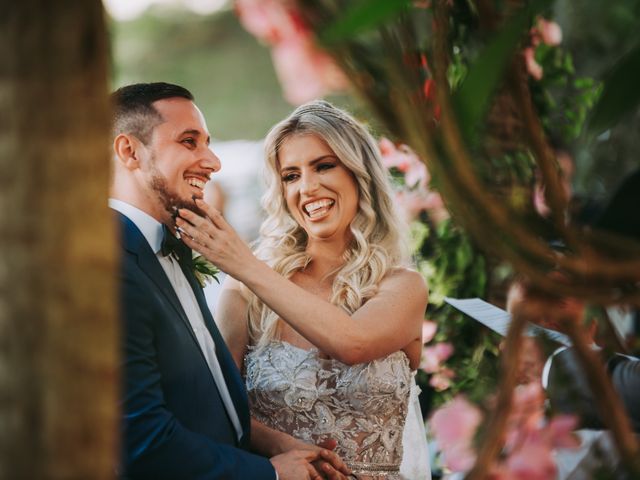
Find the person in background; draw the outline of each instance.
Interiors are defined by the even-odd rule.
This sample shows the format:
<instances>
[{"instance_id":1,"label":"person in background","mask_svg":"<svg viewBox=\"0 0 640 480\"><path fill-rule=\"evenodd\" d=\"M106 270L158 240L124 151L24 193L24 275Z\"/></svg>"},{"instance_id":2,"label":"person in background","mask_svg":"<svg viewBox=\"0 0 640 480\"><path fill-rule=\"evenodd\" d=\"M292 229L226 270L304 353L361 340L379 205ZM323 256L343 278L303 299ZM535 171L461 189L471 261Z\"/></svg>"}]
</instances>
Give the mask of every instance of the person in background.
<instances>
[{"instance_id":1,"label":"person in background","mask_svg":"<svg viewBox=\"0 0 640 480\"><path fill-rule=\"evenodd\" d=\"M622 400L634 430L640 434L640 359L616 353L605 356L603 351L594 342L596 323L584 324L585 303L574 298L562 298L545 293L531 286L525 280L515 280L509 290L507 308L511 314L523 316L528 321L542 327L564 333L569 323L580 325L585 337L586 342L599 351L602 362L611 379L614 388ZM581 428L601 429L606 428L601 416L597 409L596 393L592 392L585 375L576 355L574 347L559 347L545 361L539 350L535 367L533 371L538 377L528 376L529 382L539 379L547 392L552 410L557 413L577 414L580 418ZM527 342L530 347L534 339L528 338Z\"/></svg>"}]
</instances>

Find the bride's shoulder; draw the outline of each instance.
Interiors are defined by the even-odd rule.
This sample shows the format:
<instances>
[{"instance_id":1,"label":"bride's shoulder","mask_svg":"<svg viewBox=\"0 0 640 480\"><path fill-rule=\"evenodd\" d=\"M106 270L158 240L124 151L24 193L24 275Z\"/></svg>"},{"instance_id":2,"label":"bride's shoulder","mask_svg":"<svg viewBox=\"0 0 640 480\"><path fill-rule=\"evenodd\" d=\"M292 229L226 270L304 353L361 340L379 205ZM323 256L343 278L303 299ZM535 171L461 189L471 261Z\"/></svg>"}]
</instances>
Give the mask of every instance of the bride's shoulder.
<instances>
[{"instance_id":1,"label":"bride's shoulder","mask_svg":"<svg viewBox=\"0 0 640 480\"><path fill-rule=\"evenodd\" d=\"M223 283L223 292L235 292L241 296L243 300L248 301L250 296L250 291L243 283L228 275L225 279Z\"/></svg>"},{"instance_id":2,"label":"bride's shoulder","mask_svg":"<svg viewBox=\"0 0 640 480\"><path fill-rule=\"evenodd\" d=\"M412 269L404 267L395 267L387 272L380 284L380 289L388 289L405 291L409 291L413 293L427 293L428 289L426 281L420 273Z\"/></svg>"}]
</instances>

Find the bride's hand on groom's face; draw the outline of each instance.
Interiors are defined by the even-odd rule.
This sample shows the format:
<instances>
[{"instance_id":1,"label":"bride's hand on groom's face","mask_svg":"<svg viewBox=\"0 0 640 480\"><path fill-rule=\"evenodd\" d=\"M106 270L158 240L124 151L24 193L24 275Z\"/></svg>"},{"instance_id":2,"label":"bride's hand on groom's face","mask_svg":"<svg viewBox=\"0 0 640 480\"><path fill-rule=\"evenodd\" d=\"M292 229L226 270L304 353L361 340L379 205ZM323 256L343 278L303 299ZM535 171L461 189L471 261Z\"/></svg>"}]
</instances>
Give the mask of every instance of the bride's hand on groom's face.
<instances>
[{"instance_id":1,"label":"bride's hand on groom's face","mask_svg":"<svg viewBox=\"0 0 640 480\"><path fill-rule=\"evenodd\" d=\"M181 233L184 243L202 255L225 272L242 281L242 274L251 270L251 264L257 260L247 245L226 221L220 212L200 200L196 200L196 204L207 216L203 217L187 209L179 209L175 224Z\"/></svg>"}]
</instances>

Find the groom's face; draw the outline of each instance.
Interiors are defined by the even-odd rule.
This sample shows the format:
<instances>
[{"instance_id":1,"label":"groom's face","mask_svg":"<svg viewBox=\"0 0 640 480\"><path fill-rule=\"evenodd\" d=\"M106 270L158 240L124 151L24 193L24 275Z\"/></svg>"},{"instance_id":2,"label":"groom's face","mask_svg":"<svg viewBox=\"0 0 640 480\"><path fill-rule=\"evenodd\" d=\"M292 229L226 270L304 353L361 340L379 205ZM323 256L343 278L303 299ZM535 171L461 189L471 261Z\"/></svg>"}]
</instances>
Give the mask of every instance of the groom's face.
<instances>
[{"instance_id":1,"label":"groom's face","mask_svg":"<svg viewBox=\"0 0 640 480\"><path fill-rule=\"evenodd\" d=\"M191 101L181 98L171 98L155 102L154 106L164 120L154 128L150 142L145 149L138 174L151 209L157 213L156 217L164 223L172 225L172 215L176 208L186 208L197 210L194 202L195 198L203 198L203 190L212 173L220 169L220 160L209 148L210 136L204 119L201 113Z\"/></svg>"}]
</instances>

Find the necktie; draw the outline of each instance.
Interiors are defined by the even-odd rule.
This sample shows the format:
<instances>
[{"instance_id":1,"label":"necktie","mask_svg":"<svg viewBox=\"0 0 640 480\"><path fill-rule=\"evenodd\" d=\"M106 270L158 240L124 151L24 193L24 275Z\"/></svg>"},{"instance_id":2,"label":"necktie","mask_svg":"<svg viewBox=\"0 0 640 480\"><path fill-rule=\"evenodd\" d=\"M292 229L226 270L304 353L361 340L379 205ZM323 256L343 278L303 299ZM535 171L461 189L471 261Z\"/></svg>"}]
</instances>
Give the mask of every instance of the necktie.
<instances>
[{"instance_id":1,"label":"necktie","mask_svg":"<svg viewBox=\"0 0 640 480\"><path fill-rule=\"evenodd\" d=\"M163 239L161 245L161 252L163 256L167 256L173 254L176 258L181 266L190 266L192 262L192 250L179 239L168 229L166 225L163 225Z\"/></svg>"}]
</instances>

